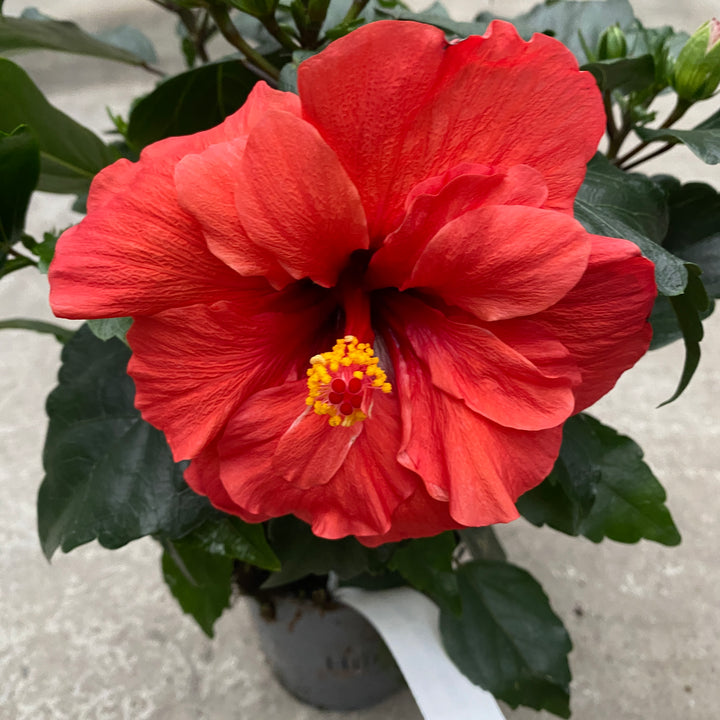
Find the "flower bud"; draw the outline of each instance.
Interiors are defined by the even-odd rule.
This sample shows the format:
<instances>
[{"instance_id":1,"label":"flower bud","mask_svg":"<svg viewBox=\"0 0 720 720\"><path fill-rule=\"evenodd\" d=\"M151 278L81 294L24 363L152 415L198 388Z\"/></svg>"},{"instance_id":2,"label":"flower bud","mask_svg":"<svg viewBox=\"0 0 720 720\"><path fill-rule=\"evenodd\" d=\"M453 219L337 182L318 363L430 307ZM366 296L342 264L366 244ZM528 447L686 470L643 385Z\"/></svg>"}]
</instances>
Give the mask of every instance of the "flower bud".
<instances>
[{"instance_id":1,"label":"flower bud","mask_svg":"<svg viewBox=\"0 0 720 720\"><path fill-rule=\"evenodd\" d=\"M720 21L714 18L705 23L692 35L680 52L675 64L671 79L671 84L680 98L689 102L694 102L708 98L712 95L720 83Z\"/></svg>"},{"instance_id":2,"label":"flower bud","mask_svg":"<svg viewBox=\"0 0 720 720\"><path fill-rule=\"evenodd\" d=\"M617 23L606 29L600 37L598 44L597 55L599 60L608 60L619 59L625 57L627 53L627 42L624 33Z\"/></svg>"}]
</instances>

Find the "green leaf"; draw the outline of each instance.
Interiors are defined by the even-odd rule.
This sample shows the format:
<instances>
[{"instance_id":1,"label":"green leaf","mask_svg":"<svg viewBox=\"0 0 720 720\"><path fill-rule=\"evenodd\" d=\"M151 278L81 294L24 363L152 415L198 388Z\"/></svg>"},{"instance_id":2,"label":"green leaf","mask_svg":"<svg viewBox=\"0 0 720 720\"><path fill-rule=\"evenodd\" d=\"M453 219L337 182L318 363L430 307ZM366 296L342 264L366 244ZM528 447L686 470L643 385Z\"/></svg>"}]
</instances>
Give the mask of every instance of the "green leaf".
<instances>
[{"instance_id":1,"label":"green leaf","mask_svg":"<svg viewBox=\"0 0 720 720\"><path fill-rule=\"evenodd\" d=\"M659 349L682 338L683 334L670 297L658 296L653 307L649 320L653 329L652 340L650 346L651 350ZM699 312L699 318L702 322L714 312L716 303L709 298L707 309Z\"/></svg>"},{"instance_id":2,"label":"green leaf","mask_svg":"<svg viewBox=\"0 0 720 720\"><path fill-rule=\"evenodd\" d=\"M447 612L441 612L440 629L446 651L458 668L471 680L514 708L523 705L539 710L543 708L562 717L569 717L569 685L571 678L567 656L573 645L561 621L552 610L547 597L540 586L526 571L507 563L483 560L461 565L456 572L462 601L462 614L458 616Z\"/></svg>"},{"instance_id":3,"label":"green leaf","mask_svg":"<svg viewBox=\"0 0 720 720\"><path fill-rule=\"evenodd\" d=\"M427 594L442 608L459 614L461 607L456 578L452 571L452 559L457 543L453 532L446 532L436 536L408 541L395 551L388 564L389 568L400 573L407 582L418 590Z\"/></svg>"},{"instance_id":4,"label":"green leaf","mask_svg":"<svg viewBox=\"0 0 720 720\"><path fill-rule=\"evenodd\" d=\"M253 524L245 523L240 519L219 512L198 528L178 542L178 545L196 547L208 553L236 559L270 571L278 571L282 567L279 560L267 542L262 524Z\"/></svg>"},{"instance_id":5,"label":"green leaf","mask_svg":"<svg viewBox=\"0 0 720 720\"><path fill-rule=\"evenodd\" d=\"M677 545L681 538L665 504L666 492L643 460L643 452L635 442L584 413L571 418L565 423L561 451L552 473L541 485L520 497L517 506L523 516L537 527L545 524L569 535L583 535L595 543L606 537L619 542L634 543L644 538L666 545Z\"/></svg>"},{"instance_id":6,"label":"green leaf","mask_svg":"<svg viewBox=\"0 0 720 720\"><path fill-rule=\"evenodd\" d=\"M720 297L720 194L710 185L695 182L682 185L673 178L662 177L653 180L662 183L667 195L667 201L670 214L670 224L663 245L672 252L687 261L698 265L702 271L702 281L709 294L714 297Z\"/></svg>"},{"instance_id":7,"label":"green leaf","mask_svg":"<svg viewBox=\"0 0 720 720\"><path fill-rule=\"evenodd\" d=\"M341 580L351 578L377 566L375 556L388 550L372 550L360 544L356 539L349 537L337 540L328 540L317 537L312 532L309 525L291 516L287 516L269 521L269 541L281 564L281 570L271 575L262 587L266 589L277 587L294 582L310 574L322 576L333 570Z\"/></svg>"},{"instance_id":8,"label":"green leaf","mask_svg":"<svg viewBox=\"0 0 720 720\"><path fill-rule=\"evenodd\" d=\"M0 265L2 265L8 249L21 240L29 201L38 180L40 163L38 143L26 126L20 126L9 135L0 131Z\"/></svg>"},{"instance_id":9,"label":"green leaf","mask_svg":"<svg viewBox=\"0 0 720 720\"><path fill-rule=\"evenodd\" d=\"M47 410L50 419L43 457L46 474L38 495L38 526L42 548L49 560L59 546L65 552L96 538L104 547L116 548L145 535L160 534L168 538L180 538L199 526L214 512L207 499L194 493L183 481L183 466L174 463L163 434L143 421L134 406L134 385L125 370L131 351L117 340L101 342L84 325L64 347L58 385L48 397Z\"/></svg>"},{"instance_id":10,"label":"green leaf","mask_svg":"<svg viewBox=\"0 0 720 720\"><path fill-rule=\"evenodd\" d=\"M507 559L506 554L492 527L488 526L487 527L467 528L460 530L459 534L463 543L473 559L479 560L484 559L505 561Z\"/></svg>"},{"instance_id":11,"label":"green leaf","mask_svg":"<svg viewBox=\"0 0 720 720\"><path fill-rule=\"evenodd\" d=\"M636 19L623 30L628 46L628 56L635 57L647 54L652 55L656 61L656 71L662 69L662 55L668 55L673 62L677 57L681 48L686 43L690 36L682 31L678 32L669 26L663 26L651 28L645 27L640 20ZM656 76L656 81L661 79ZM667 86L667 80L663 83Z\"/></svg>"},{"instance_id":12,"label":"green leaf","mask_svg":"<svg viewBox=\"0 0 720 720\"><path fill-rule=\"evenodd\" d=\"M162 544L165 550L161 561L163 576L172 594L178 601L184 612L192 616L204 632L210 637L214 637L214 624L225 609L229 607L232 588L233 560L225 556L206 552L196 547L167 542Z\"/></svg>"},{"instance_id":13,"label":"green leaf","mask_svg":"<svg viewBox=\"0 0 720 720\"><path fill-rule=\"evenodd\" d=\"M86 33L72 22L55 20L36 11L26 10L23 17L0 17L0 54L39 49L52 50L112 60L138 66L144 65L149 57L148 44L154 57L149 40L143 36L143 41L139 41L140 32L133 29L131 38L127 30L119 28L107 32L104 38L98 38Z\"/></svg>"},{"instance_id":14,"label":"green leaf","mask_svg":"<svg viewBox=\"0 0 720 720\"><path fill-rule=\"evenodd\" d=\"M720 195L712 186L702 183L682 184L673 176L657 176L652 179L665 193L670 215L669 229L662 245L683 259L700 267L702 271L701 280L708 294L714 297L720 297L720 199ZM658 297L650 319L653 326L653 337L651 348L658 348L683 337L683 332L672 302L668 298ZM705 302L695 281L697 304L691 300L679 308L686 313L694 307L697 312L697 319L702 320L709 316L715 307L712 301Z\"/></svg>"},{"instance_id":15,"label":"green leaf","mask_svg":"<svg viewBox=\"0 0 720 720\"><path fill-rule=\"evenodd\" d=\"M87 321L87 325L95 336L101 340L106 341L115 338L120 340L127 345L126 335L132 324L133 320L131 317L118 317L120 318L97 319Z\"/></svg>"},{"instance_id":16,"label":"green leaf","mask_svg":"<svg viewBox=\"0 0 720 720\"><path fill-rule=\"evenodd\" d=\"M51 323L25 318L0 319L0 329L19 329L32 331L44 334L51 334L61 343L66 343L74 336L75 332L74 330L62 327Z\"/></svg>"},{"instance_id":17,"label":"green leaf","mask_svg":"<svg viewBox=\"0 0 720 720\"><path fill-rule=\"evenodd\" d=\"M449 36L460 37L467 37L471 35L480 35L484 33L487 23L469 22L456 21L450 18L446 11L440 9L436 3L422 12L413 12L400 5L390 8L377 7L375 13L380 18L385 18L419 22L435 26L445 31ZM355 28L348 28L348 32Z\"/></svg>"},{"instance_id":18,"label":"green leaf","mask_svg":"<svg viewBox=\"0 0 720 720\"><path fill-rule=\"evenodd\" d=\"M630 26L625 28L624 32L628 47L628 57L637 57L648 54L653 57L655 75L653 84L635 98L635 113L639 110L641 105L645 103L649 104L656 95L668 86L674 62L682 47L689 38L688 34L681 32L675 32L672 27L668 26L653 28L646 28L637 18Z\"/></svg>"},{"instance_id":19,"label":"green leaf","mask_svg":"<svg viewBox=\"0 0 720 720\"><path fill-rule=\"evenodd\" d=\"M297 74L300 63L317 53L303 50L294 52L292 56L292 60L284 65L281 70L280 75L279 89L288 92L292 92L298 95L297 78Z\"/></svg>"},{"instance_id":20,"label":"green leaf","mask_svg":"<svg viewBox=\"0 0 720 720\"><path fill-rule=\"evenodd\" d=\"M40 176L37 190L64 193L81 193L86 191L94 175L116 159L115 153L94 134L48 103L44 96L22 69L10 61L0 57L0 86L3 92L3 101L0 105L0 131L8 133L23 123L31 128L40 148Z\"/></svg>"},{"instance_id":21,"label":"green leaf","mask_svg":"<svg viewBox=\"0 0 720 720\"><path fill-rule=\"evenodd\" d=\"M660 140L673 143L681 143L685 145L699 158L707 164L717 164L720 160L720 110L691 130L663 129L655 129L644 127L636 127L635 131L642 140Z\"/></svg>"},{"instance_id":22,"label":"green leaf","mask_svg":"<svg viewBox=\"0 0 720 720\"><path fill-rule=\"evenodd\" d=\"M126 25L121 25L95 34L95 37L103 42L115 47L120 48L130 53L144 63L151 64L157 62L157 55L151 41L139 29Z\"/></svg>"},{"instance_id":23,"label":"green leaf","mask_svg":"<svg viewBox=\"0 0 720 720\"><path fill-rule=\"evenodd\" d=\"M181 73L161 82L154 91L137 102L130 113L126 138L130 145L138 149L158 140L172 136L190 134L213 127L242 106L258 77L238 59L210 63Z\"/></svg>"},{"instance_id":24,"label":"green leaf","mask_svg":"<svg viewBox=\"0 0 720 720\"><path fill-rule=\"evenodd\" d=\"M602 155L597 154L589 163L585 180L578 193L575 203L575 216L588 231L596 234L627 239L638 245L644 255L654 262L656 282L660 293L671 296L682 294L688 282L688 273L683 260L671 254L660 245L666 235L668 224L668 212L663 192L648 177L635 173L627 173L617 169Z\"/></svg>"},{"instance_id":25,"label":"green leaf","mask_svg":"<svg viewBox=\"0 0 720 720\"><path fill-rule=\"evenodd\" d=\"M676 390L672 396L659 406L664 406L676 400L684 391L687 387L698 366L701 356L700 343L704 334L701 316L710 308L710 300L700 278L701 271L696 265L688 264L689 279L686 292L682 295L669 298L681 330L686 352L683 370Z\"/></svg>"},{"instance_id":26,"label":"green leaf","mask_svg":"<svg viewBox=\"0 0 720 720\"><path fill-rule=\"evenodd\" d=\"M594 76L601 91L618 90L625 94L648 87L654 83L655 77L654 61L652 55L643 55L638 57L607 60L599 60L585 64L580 69L590 71Z\"/></svg>"},{"instance_id":27,"label":"green leaf","mask_svg":"<svg viewBox=\"0 0 720 720\"><path fill-rule=\"evenodd\" d=\"M34 243L30 249L34 255L38 257L38 268L41 273L47 274L51 262L53 258L57 241L61 233L51 232L45 232L43 235L43 241L39 243Z\"/></svg>"},{"instance_id":28,"label":"green leaf","mask_svg":"<svg viewBox=\"0 0 720 720\"><path fill-rule=\"evenodd\" d=\"M632 7L627 0L613 0L563 1L552 3L540 3L527 12L510 20L525 39L529 39L534 32L549 34L558 39L571 49L581 64L590 60L583 49L579 34L580 29L588 47L592 49L597 47L600 36L606 28L616 23L623 27L630 25L634 19ZM477 21L486 26L496 16L492 13L484 12L475 17Z\"/></svg>"}]
</instances>

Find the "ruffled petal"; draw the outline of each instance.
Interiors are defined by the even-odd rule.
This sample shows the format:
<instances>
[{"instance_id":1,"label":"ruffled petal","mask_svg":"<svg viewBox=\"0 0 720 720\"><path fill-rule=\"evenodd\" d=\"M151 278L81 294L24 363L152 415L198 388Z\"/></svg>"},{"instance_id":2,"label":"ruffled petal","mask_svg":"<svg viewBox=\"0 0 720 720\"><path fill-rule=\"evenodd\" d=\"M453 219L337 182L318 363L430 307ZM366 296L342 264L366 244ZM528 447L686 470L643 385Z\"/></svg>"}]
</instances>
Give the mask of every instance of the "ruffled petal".
<instances>
[{"instance_id":1,"label":"ruffled petal","mask_svg":"<svg viewBox=\"0 0 720 720\"><path fill-rule=\"evenodd\" d=\"M449 504L444 501L438 501L432 498L422 486L407 499L400 503L393 514L390 529L382 535L365 535L357 538L359 542L369 547L376 547L385 543L396 542L409 538L431 537L447 530L460 529L467 527L452 518L449 512Z\"/></svg>"},{"instance_id":2,"label":"ruffled petal","mask_svg":"<svg viewBox=\"0 0 720 720\"><path fill-rule=\"evenodd\" d=\"M449 514L456 523L472 527L511 521L519 515L514 504L520 495L540 483L551 470L558 454L562 435L561 426L534 432L521 431L501 426L472 411L466 404L433 386L420 360L408 347L400 351L394 348L396 379L402 413L403 439L398 461L421 476L429 495L436 500L448 503Z\"/></svg>"},{"instance_id":3,"label":"ruffled petal","mask_svg":"<svg viewBox=\"0 0 720 720\"><path fill-rule=\"evenodd\" d=\"M591 243L589 234L572 218L559 212L520 206L489 206L470 211L447 224L428 242L409 277L399 289L420 287L440 296L447 302L469 311L481 320L493 321L535 314L558 302L581 278L587 265Z\"/></svg>"},{"instance_id":4,"label":"ruffled petal","mask_svg":"<svg viewBox=\"0 0 720 720\"><path fill-rule=\"evenodd\" d=\"M648 319L657 293L652 262L640 256L638 247L625 240L591 235L593 242L592 251L587 270L580 282L555 306L537 315L534 320L548 329L567 347L581 372L582 382L575 390L576 400L574 412L578 412L591 405L610 390L623 372L633 366L648 349L652 333Z\"/></svg>"},{"instance_id":5,"label":"ruffled petal","mask_svg":"<svg viewBox=\"0 0 720 720\"><path fill-rule=\"evenodd\" d=\"M327 483L305 488L297 486L276 472L278 465L274 458L281 438L305 410L304 400L306 389L305 383L301 381L263 391L251 397L231 419L219 444L221 479L232 500L247 512L268 514L274 517L291 513L311 524L315 535L332 539L350 535L378 535L388 531L394 509L418 487L418 477L397 463L394 456L400 439L400 429L396 403L385 397L377 400L381 407L373 417L360 423L362 429L340 468ZM338 428L332 428L325 422L326 438ZM323 453L319 446L316 455Z\"/></svg>"},{"instance_id":6,"label":"ruffled petal","mask_svg":"<svg viewBox=\"0 0 720 720\"><path fill-rule=\"evenodd\" d=\"M272 292L264 281L258 280L263 286L227 302L169 310L154 316L137 318L127 336L133 352L128 369L136 384L136 405L146 420L165 433L176 460L194 458L218 433L237 406L249 395L261 389L301 375L317 344L328 343L326 322L332 310L331 301L308 288L297 289L280 296Z\"/></svg>"},{"instance_id":7,"label":"ruffled petal","mask_svg":"<svg viewBox=\"0 0 720 720\"><path fill-rule=\"evenodd\" d=\"M86 216L80 224L69 229L60 238L49 272L51 306L56 316L72 318L99 318L143 315L197 303L209 303L226 298L240 287L242 279L209 252L196 223L178 206L174 196L174 186L165 167L147 167L136 174L131 188L105 201L100 208Z\"/></svg>"},{"instance_id":8,"label":"ruffled petal","mask_svg":"<svg viewBox=\"0 0 720 720\"><path fill-rule=\"evenodd\" d=\"M192 460L189 467L185 470L184 477L189 487L198 494L206 496L214 507L230 514L239 516L246 522L256 523L266 521L270 516L249 513L232 501L220 480L220 462L216 442L213 442L201 451L199 455Z\"/></svg>"},{"instance_id":9,"label":"ruffled petal","mask_svg":"<svg viewBox=\"0 0 720 720\"><path fill-rule=\"evenodd\" d=\"M212 146L205 153L187 158L178 165L176 179L181 204L200 222L211 251L242 275L263 274L279 288L294 279L309 277L316 283L327 287L333 285L353 250L368 248L368 239L364 214L358 193L334 154L312 126L290 113L270 112L261 118L248 138Z\"/></svg>"},{"instance_id":10,"label":"ruffled petal","mask_svg":"<svg viewBox=\"0 0 720 720\"><path fill-rule=\"evenodd\" d=\"M294 280L270 250L258 246L248 238L238 213L235 198L238 180L238 170L247 141L246 136L235 140L214 145L202 153L188 156L180 161L175 171L175 181L180 205L201 225L203 236L211 252L243 276L263 276L277 289L281 289Z\"/></svg>"},{"instance_id":11,"label":"ruffled petal","mask_svg":"<svg viewBox=\"0 0 720 720\"><path fill-rule=\"evenodd\" d=\"M578 71L576 59L560 42L539 33L526 43L509 23L493 21L484 35L448 45L442 31L420 23L374 22L331 44L328 49L300 64L298 82L304 116L313 123L336 152L362 196L372 237L384 237L401 222L405 197L419 180L439 174L462 161L493 166L529 165L541 172L549 185L548 207L571 213L575 195L584 177L586 164L595 152L606 122L601 97L592 75Z\"/></svg>"},{"instance_id":12,"label":"ruffled petal","mask_svg":"<svg viewBox=\"0 0 720 720\"><path fill-rule=\"evenodd\" d=\"M535 170L527 166L515 166L507 170L494 170L486 166L466 164L456 166L442 175L430 178L414 187L406 200L407 214L399 228L388 236L381 247L374 254L368 269L367 282L369 287L378 288L391 286L400 287L408 278L422 253L430 241L446 224L472 210L485 205L520 205L540 208L547 198L547 188L541 175Z\"/></svg>"},{"instance_id":13,"label":"ruffled petal","mask_svg":"<svg viewBox=\"0 0 720 720\"><path fill-rule=\"evenodd\" d=\"M327 287L334 285L353 251L368 248L367 228L363 209L357 189L350 180L335 154L310 124L287 113L269 113L257 126L249 137L238 171L235 198L238 213L248 238L257 245L273 253L282 267L295 279L310 278L317 284Z\"/></svg>"},{"instance_id":14,"label":"ruffled petal","mask_svg":"<svg viewBox=\"0 0 720 720\"><path fill-rule=\"evenodd\" d=\"M66 231L61 237L49 272L51 305L55 314L62 317L83 318L147 315L171 308L226 299L241 281L236 274L208 250L200 226L178 203L174 179L175 166L186 155L201 152L211 145L248 132L269 107L298 111L298 101L293 95L272 90L259 82L243 107L215 128L189 136L168 138L146 147L137 163L120 160L102 171L93 181L88 200L89 213L80 224Z\"/></svg>"},{"instance_id":15,"label":"ruffled petal","mask_svg":"<svg viewBox=\"0 0 720 720\"><path fill-rule=\"evenodd\" d=\"M555 427L571 416L574 404L573 387L578 381L578 372L568 361L568 353L559 342L552 340L544 331L537 341L547 353L542 369L492 333L492 325L480 326L461 319L451 319L420 301L406 296L401 296L395 300L388 300L387 322L399 334L401 330L425 368L433 385L453 398L463 402L469 409L500 425L521 430L540 430Z\"/></svg>"}]
</instances>

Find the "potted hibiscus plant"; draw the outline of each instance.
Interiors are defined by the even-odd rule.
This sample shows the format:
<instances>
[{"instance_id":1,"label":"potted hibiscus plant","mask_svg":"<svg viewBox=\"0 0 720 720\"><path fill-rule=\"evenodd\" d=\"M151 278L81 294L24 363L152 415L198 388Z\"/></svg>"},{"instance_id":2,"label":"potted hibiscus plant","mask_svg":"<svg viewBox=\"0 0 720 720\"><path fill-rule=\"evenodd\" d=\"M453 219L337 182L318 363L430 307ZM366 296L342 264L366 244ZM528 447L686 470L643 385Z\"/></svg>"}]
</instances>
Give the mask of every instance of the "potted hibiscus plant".
<instances>
[{"instance_id":1,"label":"potted hibiscus plant","mask_svg":"<svg viewBox=\"0 0 720 720\"><path fill-rule=\"evenodd\" d=\"M436 605L444 649L462 674L503 701L570 716L569 636L530 573L508 562L491 526L519 518L592 541L680 543L662 488L634 442L585 413L648 349L681 339L687 351L673 400L686 388L699 361L702 324L718 291L717 191L707 185L640 173L635 167L682 144L710 164L720 157L717 113L689 131L673 128L689 108L713 95L720 81L720 24L711 20L691 37L668 28L644 28L624 1L546 3L511 21L482 12L470 24L452 21L439 3L420 14L395 1L157 0L179 23L187 71L164 79L115 121L115 140L106 142L50 105L19 65L0 57L0 276L32 265L49 274L51 307L58 317L88 320L78 331L19 318L1 324L53 333L63 345L59 384L47 399L49 422L38 502L39 537L47 558L96 539L110 549L149 535L163 546L162 572L174 596L209 635L237 589L258 600L259 616L278 626L285 598L304 599L330 617L338 611L338 588L414 588ZM103 57L156 70L134 42L99 40L72 24L35 14L0 18L0 52L41 47ZM35 189L74 194L86 217L75 227L37 240L23 231L28 200ZM397 686L392 666L389 681L359 695L373 702ZM668 118L656 118L653 102L663 93L676 98ZM630 515L615 501L620 488L643 508ZM207 41L222 35L228 55L211 60Z\"/></svg>"}]
</instances>

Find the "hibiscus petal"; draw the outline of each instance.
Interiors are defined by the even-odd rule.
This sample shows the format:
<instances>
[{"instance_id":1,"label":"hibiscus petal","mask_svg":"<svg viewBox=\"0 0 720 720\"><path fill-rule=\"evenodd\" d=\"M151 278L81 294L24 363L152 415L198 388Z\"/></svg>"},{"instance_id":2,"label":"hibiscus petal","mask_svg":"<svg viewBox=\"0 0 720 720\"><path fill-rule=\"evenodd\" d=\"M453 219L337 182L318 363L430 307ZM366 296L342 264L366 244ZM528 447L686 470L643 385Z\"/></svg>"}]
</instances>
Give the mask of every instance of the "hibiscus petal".
<instances>
[{"instance_id":1,"label":"hibiscus petal","mask_svg":"<svg viewBox=\"0 0 720 720\"><path fill-rule=\"evenodd\" d=\"M550 340L544 332L539 340L548 354L542 370L492 333L492 326L482 327L472 323L448 318L438 311L411 297L402 296L397 300L388 302L388 322L398 333L402 330L418 357L426 367L434 386L466 404L468 408L505 427L523 430L539 430L554 427L563 422L571 415L574 403L573 386L577 381L577 370L567 362L567 353L558 342ZM551 358L558 362L551 367Z\"/></svg>"},{"instance_id":2,"label":"hibiscus petal","mask_svg":"<svg viewBox=\"0 0 720 720\"><path fill-rule=\"evenodd\" d=\"M298 82L304 114L333 148L362 194L372 237L383 237L400 224L405 197L417 181L438 174L463 161L495 166L530 165L541 172L550 187L547 206L571 214L574 197L584 177L586 163L592 157L604 130L605 118L600 94L591 74L578 72L577 63L567 47L539 33L526 43L509 23L493 21L484 35L448 45L441 30L418 23L374 22L333 43L328 49L300 64Z\"/></svg>"},{"instance_id":3,"label":"hibiscus petal","mask_svg":"<svg viewBox=\"0 0 720 720\"><path fill-rule=\"evenodd\" d=\"M327 287L333 286L353 251L368 248L367 228L363 209L358 192L334 153L310 124L288 113L273 112L266 115L251 133L237 170L235 185L235 199L239 216L247 238L256 245L273 253L282 267L295 279L309 277L317 284ZM223 259L234 266L234 249L228 246L223 253Z\"/></svg>"},{"instance_id":4,"label":"hibiscus petal","mask_svg":"<svg viewBox=\"0 0 720 720\"><path fill-rule=\"evenodd\" d=\"M262 281L265 286L237 297L233 301L169 310L154 316L137 318L128 334L133 353L127 370L135 382L137 390L135 403L145 419L165 433L176 461L195 457L222 428L233 411L247 396L265 387L284 382L288 377L301 375L318 342L325 343L325 325L332 306L305 287L305 294L290 291L280 298Z\"/></svg>"},{"instance_id":5,"label":"hibiscus petal","mask_svg":"<svg viewBox=\"0 0 720 720\"><path fill-rule=\"evenodd\" d=\"M248 238L238 214L235 198L235 191L238 178L238 169L247 141L246 136L236 140L213 145L201 154L187 156L180 161L175 171L175 181L180 205L198 221L210 251L240 274L246 276L264 276L275 288L280 289L294 280L280 265L277 259L271 251L258 246Z\"/></svg>"},{"instance_id":6,"label":"hibiscus petal","mask_svg":"<svg viewBox=\"0 0 720 720\"><path fill-rule=\"evenodd\" d=\"M462 164L442 175L433 177L413 188L407 200L408 212L399 228L388 236L382 246L374 254L368 269L367 281L369 286L376 288L392 286L399 287L407 280L424 249L436 234L449 222L472 210L485 205L524 205L540 208L547 198L547 188L541 175L535 170L527 166L515 166L506 171L497 171L485 166Z\"/></svg>"},{"instance_id":7,"label":"hibiscus petal","mask_svg":"<svg viewBox=\"0 0 720 720\"><path fill-rule=\"evenodd\" d=\"M131 186L141 166L139 162L138 164L123 158L101 170L93 179L86 202L87 212L94 212L115 196Z\"/></svg>"},{"instance_id":8,"label":"hibiscus petal","mask_svg":"<svg viewBox=\"0 0 720 720\"><path fill-rule=\"evenodd\" d=\"M206 496L215 508L240 517L246 522L256 523L266 521L270 516L249 513L232 501L220 480L220 462L216 441L203 450L191 463L184 473L184 478L190 488L198 494Z\"/></svg>"},{"instance_id":9,"label":"hibiscus petal","mask_svg":"<svg viewBox=\"0 0 720 720\"><path fill-rule=\"evenodd\" d=\"M273 458L282 437L304 409L305 383L301 381L263 391L251 397L231 419L219 444L221 479L232 500L249 512L280 516L291 513L312 524L313 532L321 537L336 538L352 535L378 535L388 531L394 509L419 486L417 477L397 463L394 456L401 436L396 404L387 398L378 399L383 411L361 423L362 431L350 449L339 471L326 483L307 488L298 487L276 473ZM326 424L326 440L336 430ZM323 451L320 447L315 456L319 460Z\"/></svg>"},{"instance_id":10,"label":"hibiscus petal","mask_svg":"<svg viewBox=\"0 0 720 720\"><path fill-rule=\"evenodd\" d=\"M329 428L327 416L321 416L308 409L290 427L281 437L273 459L273 470L297 488L307 489L328 483L343 464L350 449L363 429L362 422L349 427Z\"/></svg>"},{"instance_id":11,"label":"hibiscus petal","mask_svg":"<svg viewBox=\"0 0 720 720\"><path fill-rule=\"evenodd\" d=\"M589 406L609 391L623 372L633 366L648 349L652 333L651 326L647 321L657 293L652 262L640 256L638 247L628 241L600 236L591 236L593 243L588 268L580 282L556 305L536 316L534 320L546 327L568 348L582 375L582 384L575 389L576 401L574 412L578 412Z\"/></svg>"},{"instance_id":12,"label":"hibiscus petal","mask_svg":"<svg viewBox=\"0 0 720 720\"><path fill-rule=\"evenodd\" d=\"M145 147L137 164L121 160L101 172L93 181L88 200L89 213L80 224L66 231L61 237L49 272L51 305L56 316L77 318L98 318L152 314L170 308L224 299L240 282L238 275L208 251L199 225L178 203L174 180L175 167L183 156L203 151L211 144L250 130L268 107L298 111L297 99L291 93L280 93L259 82L242 108L216 128L189 136L169 138Z\"/></svg>"},{"instance_id":13,"label":"hibiscus petal","mask_svg":"<svg viewBox=\"0 0 720 720\"><path fill-rule=\"evenodd\" d=\"M449 506L447 502L434 500L424 488L420 488L415 493L398 505L392 516L391 525L388 531L381 535L366 535L357 537L359 542L369 547L376 547L385 543L396 542L409 538L430 537L451 529L460 529L466 526L453 519L449 512Z\"/></svg>"},{"instance_id":14,"label":"hibiscus petal","mask_svg":"<svg viewBox=\"0 0 720 720\"><path fill-rule=\"evenodd\" d=\"M534 314L551 306L563 297L581 278L586 268L591 244L590 235L572 218L559 212L520 206L490 206L470 211L447 224L430 240L420 256L410 276L400 288L421 287L441 296L445 301L469 311L481 320L493 321Z\"/></svg>"},{"instance_id":15,"label":"hibiscus petal","mask_svg":"<svg viewBox=\"0 0 720 720\"><path fill-rule=\"evenodd\" d=\"M519 516L514 504L520 495L540 483L551 470L559 451L563 429L557 427L535 432L527 432L500 426L475 413L465 404L433 386L421 362L407 347L401 353L394 347L397 389L400 397L404 439L397 460L421 476L430 495L437 500L447 501L450 515L455 522L468 526L481 526L510 521Z\"/></svg>"},{"instance_id":16,"label":"hibiscus petal","mask_svg":"<svg viewBox=\"0 0 720 720\"><path fill-rule=\"evenodd\" d=\"M148 167L135 175L132 187L105 201L101 208L85 217L80 224L69 229L60 238L49 272L51 306L56 316L74 318L100 318L149 314L172 308L202 302L209 303L223 298L237 289L242 279L209 252L197 225L175 202L173 181L162 168Z\"/></svg>"}]
</instances>

